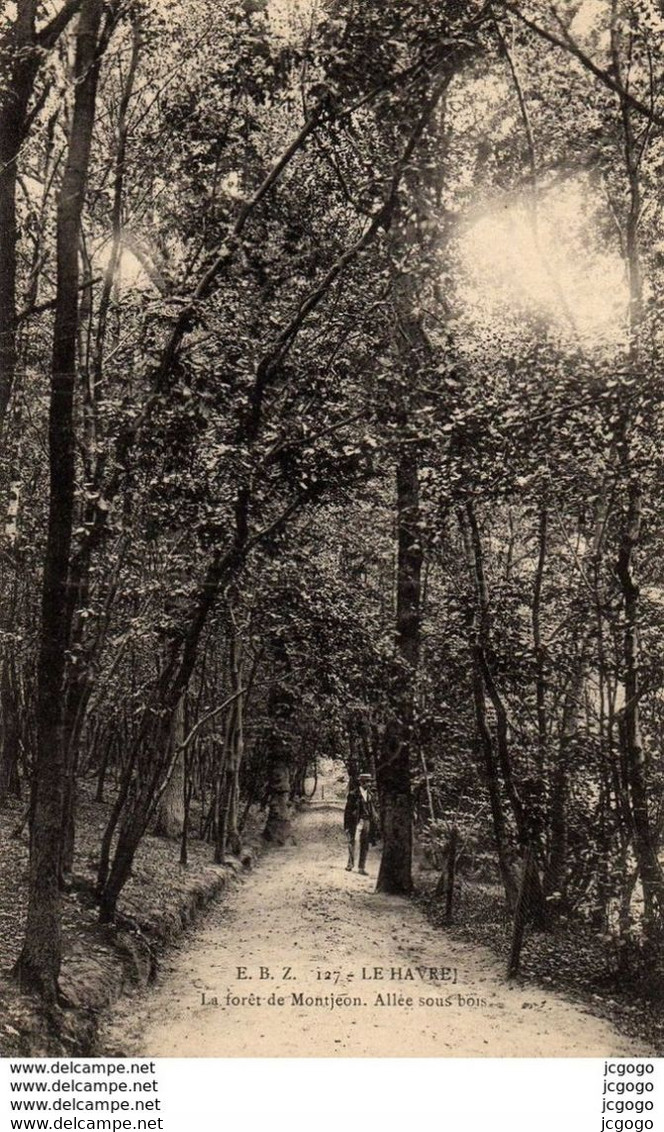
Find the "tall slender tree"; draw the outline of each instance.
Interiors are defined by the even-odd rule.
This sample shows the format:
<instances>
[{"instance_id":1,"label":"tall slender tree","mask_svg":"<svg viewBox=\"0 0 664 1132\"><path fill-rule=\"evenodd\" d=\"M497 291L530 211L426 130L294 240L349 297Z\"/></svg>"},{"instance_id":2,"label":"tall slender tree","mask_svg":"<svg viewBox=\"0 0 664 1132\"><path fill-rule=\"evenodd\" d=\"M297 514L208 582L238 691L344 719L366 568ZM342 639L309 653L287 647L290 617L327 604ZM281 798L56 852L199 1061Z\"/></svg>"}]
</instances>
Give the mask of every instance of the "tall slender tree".
<instances>
[{"instance_id":1,"label":"tall slender tree","mask_svg":"<svg viewBox=\"0 0 664 1132\"><path fill-rule=\"evenodd\" d=\"M100 61L100 45L105 7L103 0L83 0L77 29L74 74L75 89L66 165L59 194L57 213L57 284L51 372L49 428L49 510L42 593L42 614L37 683L37 751L33 782L29 899L25 941L16 967L20 985L38 990L47 1003L57 1002L61 954L60 894L62 844L69 763L68 759L65 682L72 613L68 592L72 538L75 515L76 454L74 412L77 353L81 225L91 149Z\"/></svg>"}]
</instances>

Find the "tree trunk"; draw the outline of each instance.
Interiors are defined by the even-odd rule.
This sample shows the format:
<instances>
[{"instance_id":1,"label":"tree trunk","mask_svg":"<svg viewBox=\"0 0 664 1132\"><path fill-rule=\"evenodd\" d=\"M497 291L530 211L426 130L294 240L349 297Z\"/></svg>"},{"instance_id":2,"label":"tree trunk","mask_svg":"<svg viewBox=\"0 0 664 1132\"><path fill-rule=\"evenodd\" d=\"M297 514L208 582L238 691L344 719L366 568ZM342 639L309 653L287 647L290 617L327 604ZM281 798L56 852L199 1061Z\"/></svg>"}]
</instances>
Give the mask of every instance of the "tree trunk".
<instances>
[{"instance_id":1,"label":"tree trunk","mask_svg":"<svg viewBox=\"0 0 664 1132\"><path fill-rule=\"evenodd\" d=\"M479 663L476 657L476 649L472 651L472 674L473 700L483 766L483 775L489 798L497 859L507 905L510 911L514 911L518 895L518 883L509 858L509 840L507 824L500 788L500 778L491 735L487 721L484 688Z\"/></svg>"},{"instance_id":2,"label":"tree trunk","mask_svg":"<svg viewBox=\"0 0 664 1132\"><path fill-rule=\"evenodd\" d=\"M0 92L0 445L8 407L15 380L17 357L17 302L16 287L17 265L17 224L16 211L17 159L25 136L28 107L40 65L46 51L52 48L80 6L79 0L68 0L37 36L35 32L35 21L39 5L36 0L17 0L15 18L0 34L0 72L3 76Z\"/></svg>"},{"instance_id":3,"label":"tree trunk","mask_svg":"<svg viewBox=\"0 0 664 1132\"><path fill-rule=\"evenodd\" d=\"M649 811L647 768L640 727L640 648L639 633L640 611L640 589L636 576L636 558L641 540L642 510L641 474L633 465L630 432L633 425L628 401L620 406L621 426L618 447L627 495L616 571L621 587L624 615L624 625L622 654L625 703L619 726L626 784L634 838L634 848L643 890L644 910L643 915L644 935L648 944L659 943L664 923L664 874L658 853L658 840ZM629 360L631 374L639 381L643 380L642 341L644 309L643 298L643 280L640 258L640 225L642 217L642 196L640 174L643 147L635 132L633 122L633 107L623 92L620 97L623 132L625 169L628 191L628 204L624 227L624 249L629 287ZM613 70L624 91L628 84L621 72L620 47L621 31L617 15L618 7L612 6L610 42Z\"/></svg>"},{"instance_id":4,"label":"tree trunk","mask_svg":"<svg viewBox=\"0 0 664 1132\"><path fill-rule=\"evenodd\" d=\"M229 608L229 664L232 701L227 714L218 795L216 806L217 828L215 859L216 863L223 863L227 848L236 856L240 851L240 837L238 829L238 802L240 769L244 755L244 696L241 692L243 677L243 657L242 640L237 628L233 604Z\"/></svg>"},{"instance_id":5,"label":"tree trunk","mask_svg":"<svg viewBox=\"0 0 664 1132\"><path fill-rule=\"evenodd\" d=\"M538 742L538 772L542 776L545 761L547 742L546 681L545 672L545 651L542 644L541 621L542 591L547 552L548 514L546 508L541 508L538 526L538 559L533 592L532 615L532 624L535 667L535 678Z\"/></svg>"},{"instance_id":6,"label":"tree trunk","mask_svg":"<svg viewBox=\"0 0 664 1132\"><path fill-rule=\"evenodd\" d=\"M420 524L418 460L415 444L403 444L400 451L397 472L397 522L398 540L396 609L397 663L394 679L392 715L387 724L384 745L377 770L377 780L383 823L383 848L376 890L392 894L409 894L412 890L412 812L410 762L414 716L415 686L420 646L421 575L423 558Z\"/></svg>"},{"instance_id":7,"label":"tree trunk","mask_svg":"<svg viewBox=\"0 0 664 1132\"><path fill-rule=\"evenodd\" d=\"M0 440L13 386L16 367L16 250L17 236L16 213L16 186L17 180L16 157L20 144L20 133L18 126L20 119L20 108L10 103L9 108L0 113ZM17 101L21 96L17 90Z\"/></svg>"},{"instance_id":8,"label":"tree trunk","mask_svg":"<svg viewBox=\"0 0 664 1132\"><path fill-rule=\"evenodd\" d=\"M191 804L194 788L194 774L193 767L195 756L187 747L184 752L184 787L182 828L180 846L180 863L182 867L188 866L188 853Z\"/></svg>"},{"instance_id":9,"label":"tree trunk","mask_svg":"<svg viewBox=\"0 0 664 1132\"><path fill-rule=\"evenodd\" d=\"M224 864L225 856L228 814L226 801L228 793L227 779L229 774L227 769L229 745L228 740L229 728L228 721L225 730L225 738L219 754L219 763L215 786L214 811L214 834L215 850L214 859L216 864Z\"/></svg>"},{"instance_id":10,"label":"tree trunk","mask_svg":"<svg viewBox=\"0 0 664 1132\"><path fill-rule=\"evenodd\" d=\"M167 785L162 795L155 822L154 835L170 839L181 839L184 816L184 752L180 750L175 759L175 764Z\"/></svg>"},{"instance_id":11,"label":"tree trunk","mask_svg":"<svg viewBox=\"0 0 664 1132\"><path fill-rule=\"evenodd\" d=\"M265 840L280 846L294 843L289 801L290 795L290 763L282 759L272 759L270 766L270 781L269 785L270 797L267 822L263 834Z\"/></svg>"},{"instance_id":12,"label":"tree trunk","mask_svg":"<svg viewBox=\"0 0 664 1132\"><path fill-rule=\"evenodd\" d=\"M489 600L485 576L483 551L479 528L473 506L470 501L466 506L467 525L463 522L462 529L466 542L466 551L475 585L478 610L476 655L484 687L494 710L496 721L496 753L506 793L510 803L520 845L525 848L534 837L533 823L527 814L514 777L510 748L508 718L503 700L496 683L487 657L490 651L489 624Z\"/></svg>"},{"instance_id":13,"label":"tree trunk","mask_svg":"<svg viewBox=\"0 0 664 1132\"><path fill-rule=\"evenodd\" d=\"M16 212L17 158L23 139L27 109L37 70L37 55L34 39L35 27L36 0L17 4L17 15L0 49L0 67L5 76L0 95L0 441L14 382L17 357L16 331L17 327L16 279L17 265L17 223Z\"/></svg>"},{"instance_id":14,"label":"tree trunk","mask_svg":"<svg viewBox=\"0 0 664 1132\"><path fill-rule=\"evenodd\" d=\"M155 835L176 840L181 837L184 818L184 797L185 757L184 750L180 749L175 756L175 762L168 782L162 794L157 812L154 829ZM171 744L174 750L181 746L184 740L184 696L176 711L173 723Z\"/></svg>"},{"instance_id":15,"label":"tree trunk","mask_svg":"<svg viewBox=\"0 0 664 1132\"><path fill-rule=\"evenodd\" d=\"M4 803L9 794L20 796L19 762L21 737L21 727L18 709L19 700L16 668L10 660L6 658L0 679L0 718L1 722L0 743L0 806Z\"/></svg>"},{"instance_id":16,"label":"tree trunk","mask_svg":"<svg viewBox=\"0 0 664 1132\"><path fill-rule=\"evenodd\" d=\"M641 520L641 491L637 482L631 482L628 492L628 506L617 570L623 594L625 625L623 637L623 652L625 703L621 718L620 735L634 837L634 848L643 889L644 907L644 933L649 942L658 935L664 924L664 875L658 854L657 840L649 813L647 771L640 730L639 697L640 693L639 672L639 587L635 579L634 554L640 538Z\"/></svg>"},{"instance_id":17,"label":"tree trunk","mask_svg":"<svg viewBox=\"0 0 664 1132\"><path fill-rule=\"evenodd\" d=\"M576 670L572 673L564 701L559 744L551 774L549 798L549 848L544 877L544 891L549 898L556 895L558 904L564 901L567 884L568 834L568 801L570 754L578 733L580 715L587 672L586 643L585 638L580 645L581 651Z\"/></svg>"},{"instance_id":18,"label":"tree trunk","mask_svg":"<svg viewBox=\"0 0 664 1132\"><path fill-rule=\"evenodd\" d=\"M239 827L240 779L240 772L244 755L244 696L240 695L235 702L234 721L231 752L231 759L229 768L230 784L230 791L228 805L227 832L227 842L231 852L238 856L241 850L241 837ZM242 678L239 671L238 678Z\"/></svg>"},{"instance_id":19,"label":"tree trunk","mask_svg":"<svg viewBox=\"0 0 664 1132\"><path fill-rule=\"evenodd\" d=\"M114 916L118 897L130 874L135 852L156 811L162 787L169 773L171 758L169 739L173 718L180 700L187 689L195 667L201 638L210 612L224 583L228 583L243 562L246 553L248 493L240 491L237 498L235 539L225 554L217 550L208 565L204 578L194 600L184 636L175 643L158 675L139 727L130 756L133 780L125 782L120 808L114 807L114 822L121 818L112 862L109 857L113 830L107 829L104 836L102 861L100 865L98 884L102 920L111 920Z\"/></svg>"},{"instance_id":20,"label":"tree trunk","mask_svg":"<svg viewBox=\"0 0 664 1132\"><path fill-rule=\"evenodd\" d=\"M60 866L67 780L67 726L64 716L66 660L71 628L67 588L74 516L75 465L74 400L78 314L78 249L94 118L98 73L97 42L103 9L102 0L88 0L83 4L77 36L75 68L76 89L67 161L59 196L57 216L57 281L49 423L50 496L42 595L42 616L37 695L38 739L35 765L28 910L25 941L15 970L21 985L38 991L49 1004L56 1001L61 958Z\"/></svg>"},{"instance_id":21,"label":"tree trunk","mask_svg":"<svg viewBox=\"0 0 664 1132\"><path fill-rule=\"evenodd\" d=\"M509 855L510 840L509 831L500 785L500 764L487 718L486 705L485 679L487 667L484 651L488 614L488 595L484 575L480 541L473 510L470 506L465 510L460 510L457 514L470 581L474 592L474 605L470 648L472 689L484 781L489 797L497 859L507 905L512 912L515 908L518 896L518 882ZM475 525L473 535L469 521L471 516Z\"/></svg>"}]
</instances>

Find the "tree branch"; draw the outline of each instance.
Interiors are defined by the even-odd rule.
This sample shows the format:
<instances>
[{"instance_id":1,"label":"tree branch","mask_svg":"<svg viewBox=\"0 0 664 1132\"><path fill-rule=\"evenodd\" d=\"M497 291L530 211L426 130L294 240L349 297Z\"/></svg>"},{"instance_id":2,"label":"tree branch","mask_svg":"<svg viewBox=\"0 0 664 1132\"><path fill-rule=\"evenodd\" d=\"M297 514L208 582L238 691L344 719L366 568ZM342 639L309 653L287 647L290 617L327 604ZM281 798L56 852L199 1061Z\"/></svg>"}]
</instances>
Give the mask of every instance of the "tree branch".
<instances>
[{"instance_id":1,"label":"tree branch","mask_svg":"<svg viewBox=\"0 0 664 1132\"><path fill-rule=\"evenodd\" d=\"M228 697L219 705L206 714L195 724L186 737L176 748L177 753L186 749L190 744L204 724L208 722L222 712L232 703L243 695L247 691L247 687L243 687Z\"/></svg>"},{"instance_id":2,"label":"tree branch","mask_svg":"<svg viewBox=\"0 0 664 1132\"><path fill-rule=\"evenodd\" d=\"M573 56L603 84L621 99L626 101L637 112L664 130L664 116L657 113L629 91L606 69L599 66L566 34L563 39L524 15L516 5L506 0L497 0L503 8L515 16L538 37Z\"/></svg>"},{"instance_id":3,"label":"tree branch","mask_svg":"<svg viewBox=\"0 0 664 1132\"><path fill-rule=\"evenodd\" d=\"M252 196L244 204L231 229L228 242L223 245L218 255L199 281L193 292L190 300L182 309L174 325L164 349L156 385L158 393L163 387L183 338L188 329L197 304L209 295L217 278L234 258L233 243L239 239L251 214L265 197L317 125L323 110L323 104L319 104L310 115L296 136L286 148Z\"/></svg>"},{"instance_id":4,"label":"tree branch","mask_svg":"<svg viewBox=\"0 0 664 1132\"><path fill-rule=\"evenodd\" d=\"M27 306L17 313L17 323L19 325L28 319L37 315L53 309L56 304L56 299L54 298L39 304ZM98 276L81 283L78 288L79 292L88 290L102 281L102 277Z\"/></svg>"},{"instance_id":5,"label":"tree branch","mask_svg":"<svg viewBox=\"0 0 664 1132\"><path fill-rule=\"evenodd\" d=\"M308 295L280 335L272 349L259 363L255 382L251 397L251 407L245 423L248 439L254 439L257 433L264 394L279 365L289 350L307 318L318 306L342 272L371 242L379 229L389 229L403 175L440 99L452 78L452 72L446 72L443 77L436 85L414 127L392 174L389 191L386 198L373 215L370 222L360 237L336 259L314 291Z\"/></svg>"},{"instance_id":6,"label":"tree branch","mask_svg":"<svg viewBox=\"0 0 664 1132\"><path fill-rule=\"evenodd\" d=\"M37 45L46 50L52 49L60 36L74 16L78 13L81 6L81 0L67 0L63 7L37 34L36 39Z\"/></svg>"}]
</instances>

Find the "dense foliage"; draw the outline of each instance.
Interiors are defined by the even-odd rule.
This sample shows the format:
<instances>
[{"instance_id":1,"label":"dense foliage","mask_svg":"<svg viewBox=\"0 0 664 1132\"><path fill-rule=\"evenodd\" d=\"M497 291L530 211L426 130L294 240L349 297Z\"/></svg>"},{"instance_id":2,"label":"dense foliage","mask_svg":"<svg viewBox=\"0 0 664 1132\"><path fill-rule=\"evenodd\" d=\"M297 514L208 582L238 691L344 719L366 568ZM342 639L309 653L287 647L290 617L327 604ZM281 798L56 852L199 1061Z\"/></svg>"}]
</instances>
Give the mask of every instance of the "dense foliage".
<instances>
[{"instance_id":1,"label":"dense foliage","mask_svg":"<svg viewBox=\"0 0 664 1132\"><path fill-rule=\"evenodd\" d=\"M322 754L376 774L384 824L383 890L410 891L411 819L438 861L453 829L470 871L499 883L514 909L526 859L533 861L539 922L586 921L612 939L622 965L662 941L664 886L660 849L664 823L663 693L661 312L663 120L656 109L664 23L651 0L517 4L227 0L213 6L193 0L16 0L0 23L0 498L2 502L0 625L0 796L31 795L31 903L18 976L52 1001L58 995L60 892L71 876L78 790L86 782L113 805L99 851L97 900L109 920L147 829L178 837L183 865L192 833L212 841L217 861L239 850L248 806L268 806L267 836L288 838L289 803Z\"/></svg>"}]
</instances>

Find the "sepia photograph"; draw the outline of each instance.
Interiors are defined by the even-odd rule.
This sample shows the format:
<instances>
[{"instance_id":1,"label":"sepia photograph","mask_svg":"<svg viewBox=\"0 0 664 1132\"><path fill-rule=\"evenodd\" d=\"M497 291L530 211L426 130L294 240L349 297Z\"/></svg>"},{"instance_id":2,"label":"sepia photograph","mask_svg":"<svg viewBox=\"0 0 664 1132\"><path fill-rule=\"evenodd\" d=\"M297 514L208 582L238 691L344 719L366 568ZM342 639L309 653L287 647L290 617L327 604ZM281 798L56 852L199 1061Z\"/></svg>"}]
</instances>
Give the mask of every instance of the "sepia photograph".
<instances>
[{"instance_id":1,"label":"sepia photograph","mask_svg":"<svg viewBox=\"0 0 664 1132\"><path fill-rule=\"evenodd\" d=\"M68 1059L254 1058L653 1059L664 1055L664 18L653 0L0 0L0 1058ZM607 1101L610 1092L647 1093L646 1080L620 1081L605 1059L602 1129L631 1128L612 1112L653 1110L652 1100ZM164 1128L148 1078L138 1120L117 1127Z\"/></svg>"}]
</instances>

